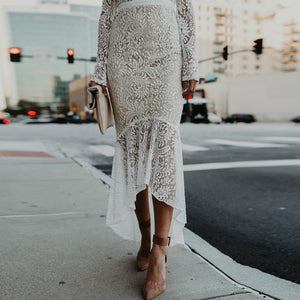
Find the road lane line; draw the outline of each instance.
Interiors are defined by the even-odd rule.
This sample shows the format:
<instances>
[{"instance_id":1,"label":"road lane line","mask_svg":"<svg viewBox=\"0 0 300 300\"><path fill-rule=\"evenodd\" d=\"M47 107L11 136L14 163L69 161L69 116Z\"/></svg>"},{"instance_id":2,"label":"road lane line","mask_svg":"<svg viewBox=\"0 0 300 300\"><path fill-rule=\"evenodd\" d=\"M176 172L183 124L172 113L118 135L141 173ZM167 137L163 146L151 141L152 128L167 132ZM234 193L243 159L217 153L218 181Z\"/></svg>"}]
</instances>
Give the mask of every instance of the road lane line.
<instances>
[{"instance_id":1,"label":"road lane line","mask_svg":"<svg viewBox=\"0 0 300 300\"><path fill-rule=\"evenodd\" d=\"M69 215L82 214L86 212L62 212L64 213L60 213L44 214L34 214L28 215L30 214L26 215L4 215L0 216L0 218L17 218L28 217L32 217L49 216L54 216Z\"/></svg>"},{"instance_id":2,"label":"road lane line","mask_svg":"<svg viewBox=\"0 0 300 300\"><path fill-rule=\"evenodd\" d=\"M210 170L224 169L239 168L247 168L266 167L287 166L300 166L300 159L284 159L282 160L270 160L248 161L242 161L230 162L210 163L194 164L184 165L183 168L184 171L189 171Z\"/></svg>"},{"instance_id":3,"label":"road lane line","mask_svg":"<svg viewBox=\"0 0 300 300\"><path fill-rule=\"evenodd\" d=\"M205 141L212 143L224 145L227 145L239 147L260 148L275 148L288 147L289 145L282 144L266 143L255 142L239 141L230 140L220 139L210 139Z\"/></svg>"},{"instance_id":4,"label":"road lane line","mask_svg":"<svg viewBox=\"0 0 300 300\"><path fill-rule=\"evenodd\" d=\"M193 152L194 151L208 151L209 149L210 148L199 146L197 146L185 144L182 143L182 150L185 151Z\"/></svg>"},{"instance_id":5,"label":"road lane line","mask_svg":"<svg viewBox=\"0 0 300 300\"><path fill-rule=\"evenodd\" d=\"M100 153L106 156L110 157L114 156L114 147L113 147L109 145L92 145L94 146L89 146L89 148L95 152Z\"/></svg>"},{"instance_id":6,"label":"road lane line","mask_svg":"<svg viewBox=\"0 0 300 300\"><path fill-rule=\"evenodd\" d=\"M257 137L257 139L270 141L281 142L287 142L296 143L300 143L300 137Z\"/></svg>"}]
</instances>

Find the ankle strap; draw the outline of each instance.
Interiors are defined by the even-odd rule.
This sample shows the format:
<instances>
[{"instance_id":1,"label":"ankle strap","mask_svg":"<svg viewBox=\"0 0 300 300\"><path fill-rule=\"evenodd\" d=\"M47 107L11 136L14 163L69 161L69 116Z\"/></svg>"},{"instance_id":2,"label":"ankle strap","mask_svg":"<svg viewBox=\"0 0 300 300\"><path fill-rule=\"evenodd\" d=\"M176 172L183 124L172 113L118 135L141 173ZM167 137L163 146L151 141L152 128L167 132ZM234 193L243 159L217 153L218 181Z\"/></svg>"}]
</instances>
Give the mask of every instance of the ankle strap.
<instances>
[{"instance_id":1,"label":"ankle strap","mask_svg":"<svg viewBox=\"0 0 300 300\"><path fill-rule=\"evenodd\" d=\"M140 229L147 228L151 225L151 219L146 220L148 221L141 222L139 223L139 227Z\"/></svg>"},{"instance_id":2,"label":"ankle strap","mask_svg":"<svg viewBox=\"0 0 300 300\"><path fill-rule=\"evenodd\" d=\"M166 238L163 238L156 236L154 233L153 238L153 243L161 246L169 246L170 244L171 237L170 236Z\"/></svg>"}]
</instances>

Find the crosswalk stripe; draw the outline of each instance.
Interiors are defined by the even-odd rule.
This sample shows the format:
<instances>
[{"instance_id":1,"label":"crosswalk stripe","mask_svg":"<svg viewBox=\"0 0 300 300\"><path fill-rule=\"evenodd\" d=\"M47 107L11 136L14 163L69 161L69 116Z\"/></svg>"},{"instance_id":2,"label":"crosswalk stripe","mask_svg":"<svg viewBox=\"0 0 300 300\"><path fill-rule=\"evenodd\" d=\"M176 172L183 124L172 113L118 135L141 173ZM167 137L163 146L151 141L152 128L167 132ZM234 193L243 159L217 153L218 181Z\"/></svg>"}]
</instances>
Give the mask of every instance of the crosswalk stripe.
<instances>
[{"instance_id":1,"label":"crosswalk stripe","mask_svg":"<svg viewBox=\"0 0 300 300\"><path fill-rule=\"evenodd\" d=\"M194 151L208 151L209 149L210 148L199 146L197 146L185 144L182 143L182 150L185 151L193 152Z\"/></svg>"},{"instance_id":2,"label":"crosswalk stripe","mask_svg":"<svg viewBox=\"0 0 300 300\"><path fill-rule=\"evenodd\" d=\"M0 150L7 151L42 151L47 152L47 150L45 146L42 142L32 141L1 141L0 146Z\"/></svg>"},{"instance_id":3,"label":"crosswalk stripe","mask_svg":"<svg viewBox=\"0 0 300 300\"><path fill-rule=\"evenodd\" d=\"M265 143L256 142L238 141L221 139L210 139L205 141L212 143L224 145L227 145L239 147L260 148L268 148L277 147L279 148L284 147L288 147L288 145L283 144Z\"/></svg>"},{"instance_id":4,"label":"crosswalk stripe","mask_svg":"<svg viewBox=\"0 0 300 300\"><path fill-rule=\"evenodd\" d=\"M228 162L212 163L192 164L184 165L183 168L184 171L189 171L210 170L224 169L235 168L245 168L266 167L287 166L300 166L300 159L284 159L282 160L272 160L250 161L246 161Z\"/></svg>"},{"instance_id":5,"label":"crosswalk stripe","mask_svg":"<svg viewBox=\"0 0 300 300\"><path fill-rule=\"evenodd\" d=\"M93 145L89 147L89 148L95 152L100 153L106 156L110 157L114 156L114 147L113 147L109 145Z\"/></svg>"},{"instance_id":6,"label":"crosswalk stripe","mask_svg":"<svg viewBox=\"0 0 300 300\"><path fill-rule=\"evenodd\" d=\"M275 136L277 137L258 137L257 139L269 141L282 142L283 142L300 143L300 137L279 137Z\"/></svg>"}]
</instances>

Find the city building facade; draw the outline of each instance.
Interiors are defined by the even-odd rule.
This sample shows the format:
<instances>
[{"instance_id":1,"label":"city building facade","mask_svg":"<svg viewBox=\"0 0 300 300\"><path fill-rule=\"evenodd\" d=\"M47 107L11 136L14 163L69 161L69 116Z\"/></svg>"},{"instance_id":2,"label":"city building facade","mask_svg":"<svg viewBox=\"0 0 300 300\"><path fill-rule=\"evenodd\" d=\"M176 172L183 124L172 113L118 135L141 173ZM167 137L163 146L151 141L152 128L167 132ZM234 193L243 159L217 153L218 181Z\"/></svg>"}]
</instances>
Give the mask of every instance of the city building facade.
<instances>
[{"instance_id":1,"label":"city building facade","mask_svg":"<svg viewBox=\"0 0 300 300\"><path fill-rule=\"evenodd\" d=\"M1 38L0 45L0 109L16 105L20 99L39 102L54 102L65 101L66 95L62 99L57 91L57 81L58 75L61 82L70 82L75 76L83 77L92 72L94 68L94 62L76 61L76 58L90 58L96 56L97 46L97 26L99 15L101 11L101 6L94 6L69 3L65 0L39 0L24 1L21 6L18 1L4 0L0 2L0 34ZM8 50L11 47L20 47L24 56L29 55L34 57L22 57L20 62L10 62ZM73 64L69 64L67 58L67 48L75 49L75 60Z\"/></svg>"},{"instance_id":2,"label":"city building facade","mask_svg":"<svg viewBox=\"0 0 300 300\"><path fill-rule=\"evenodd\" d=\"M195 13L197 38L198 56L200 60L220 55L220 57L207 62L203 62L199 64L199 74L202 76L209 73L223 74L227 76L236 76L246 74L265 74L287 70L297 70L299 66L298 52L299 48L299 39L295 37L299 34L297 28L300 24L294 21L292 25L287 12L288 8L283 7L278 0L203 0L201 1L193 0L193 5ZM262 55L256 55L253 51L253 41L262 37L264 47ZM228 46L228 52L229 54L227 62L222 57L222 53L225 46ZM280 18L282 14L287 15L281 21ZM283 61L291 61L285 64L287 67L283 66ZM283 52L289 53L283 56ZM293 56L290 52L296 53ZM286 24L290 23L289 28ZM292 65L292 69L288 67ZM240 53L233 53L240 51Z\"/></svg>"}]
</instances>

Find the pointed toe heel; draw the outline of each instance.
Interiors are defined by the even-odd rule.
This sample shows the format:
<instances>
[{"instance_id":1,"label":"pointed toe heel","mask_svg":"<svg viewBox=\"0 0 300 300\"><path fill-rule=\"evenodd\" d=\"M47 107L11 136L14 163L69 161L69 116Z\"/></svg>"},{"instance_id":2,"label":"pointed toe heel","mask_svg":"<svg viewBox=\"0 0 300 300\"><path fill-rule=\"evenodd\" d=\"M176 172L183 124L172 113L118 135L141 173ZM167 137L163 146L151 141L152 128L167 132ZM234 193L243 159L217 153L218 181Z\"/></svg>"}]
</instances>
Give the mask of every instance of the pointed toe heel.
<instances>
[{"instance_id":1,"label":"pointed toe heel","mask_svg":"<svg viewBox=\"0 0 300 300\"><path fill-rule=\"evenodd\" d=\"M166 279L162 281L157 283L150 282L146 282L143 287L143 295L145 300L150 300L158 296L164 292L166 288ZM162 238L155 235L153 235L153 244L156 244L160 246L169 246L171 237L166 238ZM168 254L166 249L162 248L165 258L165 263L166 265L167 261Z\"/></svg>"}]
</instances>

